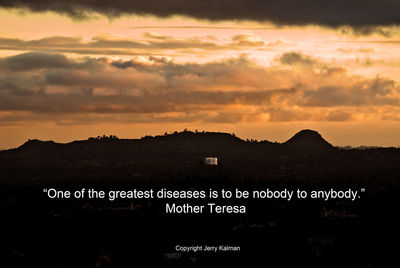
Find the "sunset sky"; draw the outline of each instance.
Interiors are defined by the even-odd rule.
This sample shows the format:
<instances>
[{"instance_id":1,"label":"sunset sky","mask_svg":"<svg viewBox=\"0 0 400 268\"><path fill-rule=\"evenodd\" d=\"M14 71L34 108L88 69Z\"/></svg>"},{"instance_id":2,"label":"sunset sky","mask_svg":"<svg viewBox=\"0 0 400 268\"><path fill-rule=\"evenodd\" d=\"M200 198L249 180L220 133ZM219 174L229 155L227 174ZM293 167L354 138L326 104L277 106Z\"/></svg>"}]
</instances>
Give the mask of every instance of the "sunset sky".
<instances>
[{"instance_id":1,"label":"sunset sky","mask_svg":"<svg viewBox=\"0 0 400 268\"><path fill-rule=\"evenodd\" d=\"M400 146L400 2L396 0L299 1L293 0L238 0L226 1L214 0L198 1L164 0L130 1L126 0L104 1L74 0L70 1L46 0L0 1L0 149L15 147L32 138L65 142L111 133L122 138L136 138L184 129L229 132L243 138L284 142L298 131L307 128L314 129L334 145L363 145Z\"/></svg>"}]
</instances>

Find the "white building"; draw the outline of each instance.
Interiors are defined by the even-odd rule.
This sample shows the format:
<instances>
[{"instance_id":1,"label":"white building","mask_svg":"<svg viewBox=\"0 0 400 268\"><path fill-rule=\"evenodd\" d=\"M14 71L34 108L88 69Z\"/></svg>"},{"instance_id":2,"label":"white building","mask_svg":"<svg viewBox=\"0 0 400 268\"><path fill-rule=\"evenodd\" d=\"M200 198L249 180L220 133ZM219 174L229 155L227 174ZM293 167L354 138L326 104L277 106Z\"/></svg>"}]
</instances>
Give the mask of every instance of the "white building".
<instances>
[{"instance_id":1,"label":"white building","mask_svg":"<svg viewBox=\"0 0 400 268\"><path fill-rule=\"evenodd\" d=\"M203 163L206 165L218 165L218 158L216 157L206 157L203 159Z\"/></svg>"}]
</instances>

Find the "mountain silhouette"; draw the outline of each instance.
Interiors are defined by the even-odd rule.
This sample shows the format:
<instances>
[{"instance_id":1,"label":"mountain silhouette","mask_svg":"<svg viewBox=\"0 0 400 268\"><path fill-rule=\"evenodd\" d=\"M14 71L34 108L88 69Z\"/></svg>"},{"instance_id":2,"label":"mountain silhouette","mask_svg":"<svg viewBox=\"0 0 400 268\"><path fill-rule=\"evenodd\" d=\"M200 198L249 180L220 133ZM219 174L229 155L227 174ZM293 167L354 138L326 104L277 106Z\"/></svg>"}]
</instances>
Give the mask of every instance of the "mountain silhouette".
<instances>
[{"instance_id":1,"label":"mountain silhouette","mask_svg":"<svg viewBox=\"0 0 400 268\"><path fill-rule=\"evenodd\" d=\"M302 130L284 143L241 139L230 133L209 132L186 131L154 136L146 136L139 139L120 139L115 136L100 136L68 143L58 143L51 141L29 140L18 148L0 151L0 182L17 183L40 181L57 182L85 181L89 182L108 181L152 181L156 179L166 181L184 179L190 177L204 178L209 177L222 177L234 180L252 179L257 180L288 180L299 177L314 181L321 181L340 178L350 182L349 178L357 178L366 174L371 177L384 175L389 180L398 173L400 150L395 148L354 149L346 150L335 147L321 137L318 132L311 130ZM202 164L205 157L218 157L218 167L207 167Z\"/></svg>"},{"instance_id":2,"label":"mountain silhouette","mask_svg":"<svg viewBox=\"0 0 400 268\"><path fill-rule=\"evenodd\" d=\"M334 147L328 142L317 132L313 130L307 129L299 132L294 135L294 136L284 143L286 145L294 148L309 149L330 149Z\"/></svg>"}]
</instances>

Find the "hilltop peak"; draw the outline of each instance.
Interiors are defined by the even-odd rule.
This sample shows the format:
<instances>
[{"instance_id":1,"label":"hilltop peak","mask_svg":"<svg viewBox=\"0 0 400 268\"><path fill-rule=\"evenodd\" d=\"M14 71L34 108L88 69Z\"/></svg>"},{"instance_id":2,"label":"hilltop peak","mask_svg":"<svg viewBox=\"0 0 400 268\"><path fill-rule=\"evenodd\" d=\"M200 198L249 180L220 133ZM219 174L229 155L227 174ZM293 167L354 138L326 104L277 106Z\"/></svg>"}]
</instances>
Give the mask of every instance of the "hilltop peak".
<instances>
[{"instance_id":1,"label":"hilltop peak","mask_svg":"<svg viewBox=\"0 0 400 268\"><path fill-rule=\"evenodd\" d=\"M291 138L287 141L286 140L285 144L295 147L304 148L311 149L309 148L322 149L329 149L333 147L329 142L328 142L316 131L308 129L304 129L297 133Z\"/></svg>"},{"instance_id":2,"label":"hilltop peak","mask_svg":"<svg viewBox=\"0 0 400 268\"><path fill-rule=\"evenodd\" d=\"M25 142L25 143L18 147L19 148L34 148L40 146L47 145L51 145L56 144L55 142L51 140L49 141L43 141L36 139L29 139L29 140Z\"/></svg>"}]
</instances>

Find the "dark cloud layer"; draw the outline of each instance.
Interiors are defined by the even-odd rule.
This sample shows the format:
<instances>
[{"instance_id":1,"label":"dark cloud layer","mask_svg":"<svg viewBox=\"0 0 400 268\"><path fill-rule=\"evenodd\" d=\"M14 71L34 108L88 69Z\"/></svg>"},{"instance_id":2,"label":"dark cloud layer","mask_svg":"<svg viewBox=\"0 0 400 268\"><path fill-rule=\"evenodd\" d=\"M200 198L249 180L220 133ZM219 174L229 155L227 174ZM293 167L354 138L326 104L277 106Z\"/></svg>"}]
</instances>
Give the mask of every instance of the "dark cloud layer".
<instances>
[{"instance_id":1,"label":"dark cloud layer","mask_svg":"<svg viewBox=\"0 0 400 268\"><path fill-rule=\"evenodd\" d=\"M27 8L34 11L54 11L78 18L86 18L93 11L113 17L125 14L150 14L162 17L174 15L184 15L196 18L214 20L237 20L235 19L262 21L270 21L282 25L300 25L313 24L331 26L349 25L355 27L360 27L366 31L366 26L391 25L400 23L400 18L399 14L400 4L398 0L296 0L183 0L149 0L145 1L133 0L99 0L95 1L89 0L71 0L67 1L55 0L0 0L0 6L7 7Z\"/></svg>"}]
</instances>

